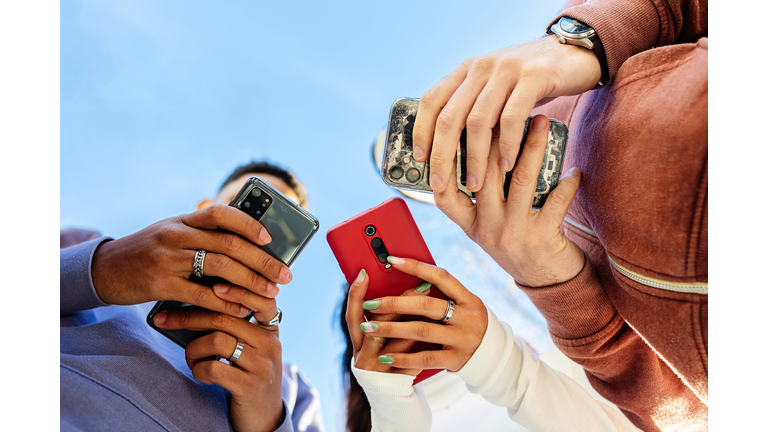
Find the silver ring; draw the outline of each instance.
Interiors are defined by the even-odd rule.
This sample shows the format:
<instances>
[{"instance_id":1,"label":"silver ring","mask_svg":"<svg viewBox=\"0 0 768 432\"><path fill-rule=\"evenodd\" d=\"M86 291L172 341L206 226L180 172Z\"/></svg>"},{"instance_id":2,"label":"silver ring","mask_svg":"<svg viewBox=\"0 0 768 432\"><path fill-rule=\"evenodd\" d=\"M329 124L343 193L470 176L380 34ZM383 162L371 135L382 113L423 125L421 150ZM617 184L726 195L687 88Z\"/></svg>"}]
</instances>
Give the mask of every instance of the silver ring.
<instances>
[{"instance_id":1,"label":"silver ring","mask_svg":"<svg viewBox=\"0 0 768 432\"><path fill-rule=\"evenodd\" d=\"M193 265L193 271L196 277L202 277L204 273L203 272L203 268L206 251L203 249L199 249L196 253Z\"/></svg>"},{"instance_id":2,"label":"silver ring","mask_svg":"<svg viewBox=\"0 0 768 432\"><path fill-rule=\"evenodd\" d=\"M455 307L455 303L451 300L448 300L448 305L444 316L442 319L442 323L444 324L448 324L452 316Z\"/></svg>"},{"instance_id":3,"label":"silver ring","mask_svg":"<svg viewBox=\"0 0 768 432\"><path fill-rule=\"evenodd\" d=\"M258 325L263 326L277 326L282 320L282 312L280 308L277 308L277 313L274 318L268 321L263 322L258 320L256 321Z\"/></svg>"},{"instance_id":4,"label":"silver ring","mask_svg":"<svg viewBox=\"0 0 768 432\"><path fill-rule=\"evenodd\" d=\"M238 338L236 347L233 353L228 360L232 363L236 362L240 357L243 351L244 347L244 342Z\"/></svg>"}]
</instances>

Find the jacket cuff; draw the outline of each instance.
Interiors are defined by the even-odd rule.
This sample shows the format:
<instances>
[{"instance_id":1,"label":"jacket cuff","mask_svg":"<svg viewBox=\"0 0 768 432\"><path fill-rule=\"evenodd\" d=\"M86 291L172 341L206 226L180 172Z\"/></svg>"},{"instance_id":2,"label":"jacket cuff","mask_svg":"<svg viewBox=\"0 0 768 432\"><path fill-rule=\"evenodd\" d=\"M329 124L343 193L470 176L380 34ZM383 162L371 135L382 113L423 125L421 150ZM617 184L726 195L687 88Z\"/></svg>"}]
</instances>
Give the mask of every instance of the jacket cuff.
<instances>
[{"instance_id":1,"label":"jacket cuff","mask_svg":"<svg viewBox=\"0 0 768 432\"><path fill-rule=\"evenodd\" d=\"M282 423L274 432L294 432L294 427L292 421L291 413L288 409L289 405L285 399L282 399L284 411L284 419Z\"/></svg>"},{"instance_id":2,"label":"jacket cuff","mask_svg":"<svg viewBox=\"0 0 768 432\"><path fill-rule=\"evenodd\" d=\"M70 315L76 312L103 306L110 306L98 296L92 280L91 267L95 250L104 242L113 239L109 237L103 237L72 246L60 250L60 315Z\"/></svg>"},{"instance_id":3,"label":"jacket cuff","mask_svg":"<svg viewBox=\"0 0 768 432\"><path fill-rule=\"evenodd\" d=\"M597 272L591 263L590 259L586 256L585 265L579 274L569 281L559 284L535 288L515 283L527 295L546 319L549 331L553 336L563 339L578 339L593 335L601 330L610 323L617 313L616 309L605 292Z\"/></svg>"},{"instance_id":4,"label":"jacket cuff","mask_svg":"<svg viewBox=\"0 0 768 432\"><path fill-rule=\"evenodd\" d=\"M638 53L662 44L662 24L656 7L649 0L630 0L618 2L607 0L590 0L589 2L563 10L546 28L546 31L562 17L565 16L576 19L592 27L596 32L604 48L608 70L609 83L602 83L607 86L613 79L620 66L630 57Z\"/></svg>"}]
</instances>

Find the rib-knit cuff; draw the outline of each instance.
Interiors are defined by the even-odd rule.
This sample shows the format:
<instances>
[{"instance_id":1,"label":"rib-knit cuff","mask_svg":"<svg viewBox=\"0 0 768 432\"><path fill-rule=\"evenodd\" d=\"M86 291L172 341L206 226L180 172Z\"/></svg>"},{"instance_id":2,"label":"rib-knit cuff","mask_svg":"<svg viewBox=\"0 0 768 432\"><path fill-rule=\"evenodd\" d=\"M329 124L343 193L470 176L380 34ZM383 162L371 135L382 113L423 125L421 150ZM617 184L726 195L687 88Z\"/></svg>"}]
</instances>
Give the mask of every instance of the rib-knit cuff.
<instances>
[{"instance_id":1,"label":"rib-knit cuff","mask_svg":"<svg viewBox=\"0 0 768 432\"><path fill-rule=\"evenodd\" d=\"M506 344L507 339L512 341L512 337L507 338L505 329L492 311L486 306L488 313L488 323L486 331L480 344L470 359L461 369L456 372L466 383L472 393L483 393L496 382L505 362L501 359L509 359L515 344Z\"/></svg>"},{"instance_id":2,"label":"rib-knit cuff","mask_svg":"<svg viewBox=\"0 0 768 432\"><path fill-rule=\"evenodd\" d=\"M516 283L519 288L527 295L547 320L549 330L553 336L563 339L577 339L593 335L608 325L617 313L614 306L605 292L598 274L587 256L585 266L575 278L560 284L534 288Z\"/></svg>"},{"instance_id":3,"label":"rib-knit cuff","mask_svg":"<svg viewBox=\"0 0 768 432\"><path fill-rule=\"evenodd\" d=\"M592 27L596 32L604 48L608 67L609 82L603 85L608 85L613 79L620 66L630 57L662 43L662 34L667 32L656 8L650 0L627 0L619 2L608 0L591 0L586 3L566 9L559 14L546 28L547 32L561 17L565 16L576 19Z\"/></svg>"},{"instance_id":4,"label":"rib-knit cuff","mask_svg":"<svg viewBox=\"0 0 768 432\"><path fill-rule=\"evenodd\" d=\"M74 245L60 250L60 314L64 316L80 311L108 305L98 296L92 280L91 267L94 254L99 245L106 241L113 240L109 236Z\"/></svg>"}]
</instances>

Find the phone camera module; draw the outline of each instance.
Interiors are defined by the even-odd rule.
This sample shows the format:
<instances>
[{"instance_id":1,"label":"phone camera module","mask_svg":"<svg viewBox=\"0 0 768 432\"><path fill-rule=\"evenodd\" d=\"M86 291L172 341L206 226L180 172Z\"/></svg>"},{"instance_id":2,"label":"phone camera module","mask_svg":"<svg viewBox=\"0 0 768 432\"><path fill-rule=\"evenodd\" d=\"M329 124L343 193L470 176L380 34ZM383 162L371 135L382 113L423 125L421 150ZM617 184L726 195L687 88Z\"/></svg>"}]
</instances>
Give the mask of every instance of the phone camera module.
<instances>
[{"instance_id":1,"label":"phone camera module","mask_svg":"<svg viewBox=\"0 0 768 432\"><path fill-rule=\"evenodd\" d=\"M420 179L421 175L420 171L416 168L412 168L407 171L405 175L407 180L412 183L417 181Z\"/></svg>"},{"instance_id":2,"label":"phone camera module","mask_svg":"<svg viewBox=\"0 0 768 432\"><path fill-rule=\"evenodd\" d=\"M371 240L371 245L375 254L377 258L382 264L389 265L387 259L390 255L388 251L380 238L377 237Z\"/></svg>"},{"instance_id":3,"label":"phone camera module","mask_svg":"<svg viewBox=\"0 0 768 432\"><path fill-rule=\"evenodd\" d=\"M399 166L395 166L391 168L389 172L390 176L394 179L399 179L403 176L404 172L402 168Z\"/></svg>"},{"instance_id":4,"label":"phone camera module","mask_svg":"<svg viewBox=\"0 0 768 432\"><path fill-rule=\"evenodd\" d=\"M262 193L261 189L255 188L252 191L252 195L256 197L259 197Z\"/></svg>"},{"instance_id":5,"label":"phone camera module","mask_svg":"<svg viewBox=\"0 0 768 432\"><path fill-rule=\"evenodd\" d=\"M365 234L368 236L373 236L376 232L376 230L374 226L373 225L369 225L365 227Z\"/></svg>"}]
</instances>

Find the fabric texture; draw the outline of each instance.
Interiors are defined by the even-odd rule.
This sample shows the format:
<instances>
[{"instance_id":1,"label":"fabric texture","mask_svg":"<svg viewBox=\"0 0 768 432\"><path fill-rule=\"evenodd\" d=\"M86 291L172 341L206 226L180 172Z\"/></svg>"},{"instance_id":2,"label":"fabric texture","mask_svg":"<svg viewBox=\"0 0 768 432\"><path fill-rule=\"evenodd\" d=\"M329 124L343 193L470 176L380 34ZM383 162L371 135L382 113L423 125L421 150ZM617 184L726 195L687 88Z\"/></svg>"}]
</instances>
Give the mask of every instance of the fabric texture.
<instances>
[{"instance_id":1,"label":"fabric texture","mask_svg":"<svg viewBox=\"0 0 768 432\"><path fill-rule=\"evenodd\" d=\"M560 97L533 112L563 121L569 127L569 138L563 171L575 166L582 170L582 182L561 230L589 256L585 267L575 279L555 286L533 288L520 286L546 318L552 338L560 350L585 368L591 383L600 394L620 408L637 426L646 431L707 430L708 409L708 302L706 293L678 292L676 287L659 289L626 276L620 268L641 276L682 285L708 282L707 236L708 116L708 39L704 37L693 43L679 43L646 50L625 60L615 73L611 86L570 97ZM691 37L695 30L706 33L706 2L682 2L683 9L672 8L657 37L653 43L670 43ZM695 11L693 23L680 24L677 17L686 7ZM574 16L569 8L564 14Z\"/></svg>"},{"instance_id":2,"label":"fabric texture","mask_svg":"<svg viewBox=\"0 0 768 432\"><path fill-rule=\"evenodd\" d=\"M134 431L232 431L228 410L231 396L227 390L217 385L206 385L195 380L185 361L184 350L147 325L146 317L153 304L126 306L106 306L98 297L90 278L90 263L97 246L110 238L103 237L60 250L60 295L61 299L60 338L60 426L62 431L91 430ZM324 431L317 391L294 365L283 364L282 395L286 416L278 431Z\"/></svg>"},{"instance_id":3,"label":"fabric texture","mask_svg":"<svg viewBox=\"0 0 768 432\"><path fill-rule=\"evenodd\" d=\"M597 401L572 379L542 362L530 351L524 341L515 335L508 323L500 322L492 311L488 308L488 327L479 347L464 367L455 373L464 381L470 392L481 395L490 403L507 408L508 418L531 431L546 431L559 432L572 429L575 424L580 430L599 431L636 431L637 429L629 420L609 406ZM401 374L366 371L356 368L353 363L352 371L365 392L371 404L371 415L374 431L430 431L432 413L422 389L423 383L413 386L413 377Z\"/></svg>"}]
</instances>

